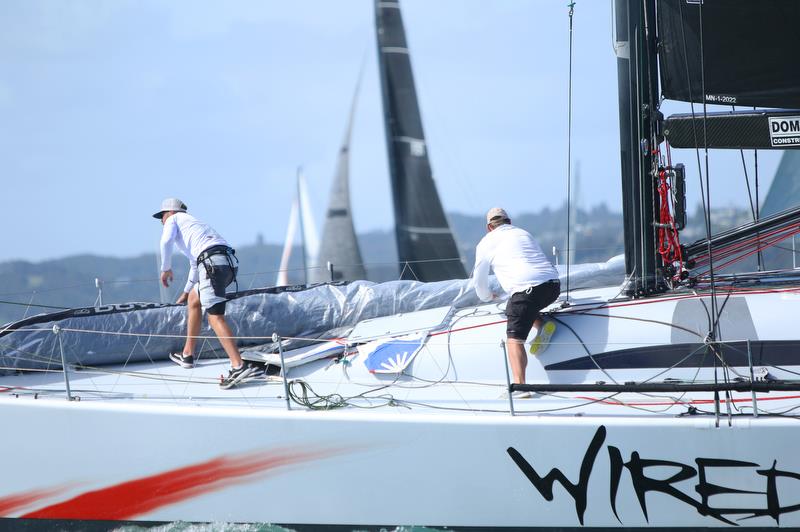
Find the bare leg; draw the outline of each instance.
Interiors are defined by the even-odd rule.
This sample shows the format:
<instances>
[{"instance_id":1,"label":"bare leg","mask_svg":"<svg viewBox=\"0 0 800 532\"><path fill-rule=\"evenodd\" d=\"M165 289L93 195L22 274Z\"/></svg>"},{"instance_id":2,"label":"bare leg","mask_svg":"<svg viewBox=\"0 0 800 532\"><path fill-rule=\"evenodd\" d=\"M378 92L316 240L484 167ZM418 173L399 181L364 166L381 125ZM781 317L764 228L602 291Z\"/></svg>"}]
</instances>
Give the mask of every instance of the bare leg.
<instances>
[{"instance_id":1,"label":"bare leg","mask_svg":"<svg viewBox=\"0 0 800 532\"><path fill-rule=\"evenodd\" d=\"M507 348L509 361L511 366L514 383L521 384L526 383L526 378L527 356L524 347L524 342L510 337L507 340Z\"/></svg>"},{"instance_id":2,"label":"bare leg","mask_svg":"<svg viewBox=\"0 0 800 532\"><path fill-rule=\"evenodd\" d=\"M201 304L197 290L193 289L188 293L187 306L187 336L183 350L183 354L193 356L196 342L196 338L200 333L202 314Z\"/></svg>"},{"instance_id":3,"label":"bare leg","mask_svg":"<svg viewBox=\"0 0 800 532\"><path fill-rule=\"evenodd\" d=\"M216 315L208 314L208 320L209 324L214 331L223 347L230 360L232 367L238 367L242 365L242 360L234 339L232 338L233 334L225 319L224 315Z\"/></svg>"}]
</instances>

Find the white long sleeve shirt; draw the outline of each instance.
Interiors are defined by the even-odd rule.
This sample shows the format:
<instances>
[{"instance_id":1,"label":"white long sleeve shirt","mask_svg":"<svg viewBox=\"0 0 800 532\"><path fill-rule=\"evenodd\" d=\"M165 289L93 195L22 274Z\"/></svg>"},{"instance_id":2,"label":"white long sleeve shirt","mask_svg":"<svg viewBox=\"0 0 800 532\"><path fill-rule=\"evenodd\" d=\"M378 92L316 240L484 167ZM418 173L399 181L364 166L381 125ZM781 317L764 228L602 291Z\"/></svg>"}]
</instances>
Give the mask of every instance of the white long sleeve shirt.
<instances>
[{"instance_id":1,"label":"white long sleeve shirt","mask_svg":"<svg viewBox=\"0 0 800 532\"><path fill-rule=\"evenodd\" d=\"M187 213L179 212L168 218L164 224L160 242L161 260L161 272L172 269L172 260L173 247L175 247L189 259L190 268L189 276L183 292L189 292L198 281L197 258L201 253L212 246L229 244L214 229Z\"/></svg>"},{"instance_id":2,"label":"white long sleeve shirt","mask_svg":"<svg viewBox=\"0 0 800 532\"><path fill-rule=\"evenodd\" d=\"M488 285L488 278L490 267L494 272L498 281L506 293L510 295L551 280L559 279L558 273L544 254L540 246L527 231L509 224L505 224L498 227L488 233L477 245L473 281L476 292L481 300L488 301L493 297Z\"/></svg>"}]
</instances>

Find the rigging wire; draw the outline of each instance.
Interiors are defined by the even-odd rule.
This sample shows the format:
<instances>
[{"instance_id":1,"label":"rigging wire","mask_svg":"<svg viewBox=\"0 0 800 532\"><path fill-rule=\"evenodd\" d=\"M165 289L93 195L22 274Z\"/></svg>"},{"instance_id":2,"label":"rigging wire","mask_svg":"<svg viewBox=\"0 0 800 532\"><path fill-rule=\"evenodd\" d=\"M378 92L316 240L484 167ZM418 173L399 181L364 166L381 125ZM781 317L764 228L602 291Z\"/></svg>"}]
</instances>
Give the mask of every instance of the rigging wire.
<instances>
[{"instance_id":1,"label":"rigging wire","mask_svg":"<svg viewBox=\"0 0 800 532\"><path fill-rule=\"evenodd\" d=\"M566 179L567 183L567 224L566 247L566 266L565 295L564 306L569 306L570 276L570 255L571 211L571 142L572 120L572 77L573 55L573 24L574 8L577 3L573 0L568 4L569 30L569 63L568 86L568 130Z\"/></svg>"},{"instance_id":2,"label":"rigging wire","mask_svg":"<svg viewBox=\"0 0 800 532\"><path fill-rule=\"evenodd\" d=\"M352 399L363 399L369 402L367 406L361 405L347 404L347 398L333 394L326 396L315 394L309 395L308 391L296 392L294 398L296 402L314 409L320 408L325 409L335 408L343 406L356 406L362 408L376 408L380 406L403 406L407 408L412 405L445 410L473 411L478 412L490 410L470 408L444 407L437 405L432 405L417 401L396 400L391 394L370 395L398 384L399 375L394 381L388 384L376 387L352 397ZM577 408L591 404L607 401L617 394L613 394L604 398L592 399L588 402L577 405L569 405L561 407L536 409L528 412L532 413L543 412L552 412ZM158 380L172 380L178 382L190 382L183 379L172 379L160 374L151 378ZM639 407L619 401L620 405L639 410L656 412L655 410ZM729 420L733 414L730 409L737 406L729 403L734 400L729 397L726 402L729 412ZM114 374L115 370L102 370L98 368L91 368L100 373ZM437 383L448 382L440 379L421 387L426 388ZM683 394L677 398L671 398L676 405L682 401ZM450 338L448 333L448 359L451 359L452 355L449 351ZM680 365L687 357L686 357L669 368L674 368ZM581 314L580 312L570 311L565 311L564 314ZM666 371L662 370L659 374L649 378L648 381L652 380ZM582 398L570 397L562 397L562 399L575 400ZM664 325L669 326L674 325L667 322L660 322ZM442 377L446 377L449 372L447 368ZM695 382L699 366L692 381ZM411 375L404 375L408 378L417 379ZM407 385L398 387L409 389ZM465 315L458 318L463 318L472 315ZM448 367L453 361L448 360ZM628 319L636 319L638 318L626 317ZM641 320L654 322L655 320ZM101 393L97 389L94 393ZM90 369L88 365L83 367ZM139 377L143 375L133 374ZM426 382L424 378L419 380ZM693 352L687 356L692 356Z\"/></svg>"}]
</instances>

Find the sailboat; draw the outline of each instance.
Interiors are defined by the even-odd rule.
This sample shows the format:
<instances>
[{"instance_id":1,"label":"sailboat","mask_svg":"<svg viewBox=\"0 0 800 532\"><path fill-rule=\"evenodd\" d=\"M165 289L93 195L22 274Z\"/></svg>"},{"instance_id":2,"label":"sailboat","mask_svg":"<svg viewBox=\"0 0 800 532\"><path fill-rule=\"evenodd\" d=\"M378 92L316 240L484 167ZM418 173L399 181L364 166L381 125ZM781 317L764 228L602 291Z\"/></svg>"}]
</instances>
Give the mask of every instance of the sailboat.
<instances>
[{"instance_id":1,"label":"sailboat","mask_svg":"<svg viewBox=\"0 0 800 532\"><path fill-rule=\"evenodd\" d=\"M317 235L313 213L311 209L306 180L302 170L298 168L296 179L296 195L291 205L286 234L277 275L275 286L286 286L290 284L289 277L291 255L295 245L295 240L298 232L301 238L302 268L303 283L308 282L309 277L316 271L317 258L319 246L319 239Z\"/></svg>"},{"instance_id":2,"label":"sailboat","mask_svg":"<svg viewBox=\"0 0 800 532\"><path fill-rule=\"evenodd\" d=\"M401 269L401 278L425 281L436 281L467 277L460 255L439 198L431 169L414 82L413 72L400 7L397 1L376 2L376 29L385 129L395 217L395 233Z\"/></svg>"},{"instance_id":3,"label":"sailboat","mask_svg":"<svg viewBox=\"0 0 800 532\"><path fill-rule=\"evenodd\" d=\"M158 304L107 305L36 317L0 328L0 414L9 434L0 445L7 458L0 494L0 515L57 527L79 521L136 521L269 522L295 528L334 525L360 529L400 523L460 529L626 527L705 528L742 525L759 529L800 526L800 457L795 449L800 401L800 339L794 322L800 297L800 278L795 271L764 271L726 276L722 265L798 231L798 211L784 211L691 244L680 243L683 168L661 158L665 137L676 146L683 130L695 147L727 144L744 120L759 143L778 122L777 145L786 147L795 110L660 117L661 92L688 72L689 101L734 99L744 105L795 105L800 83L782 80L774 63L736 59L733 66L765 72L710 76L727 47L708 40L728 35L753 49L752 32L795 40L800 4L781 1L695 0L615 0L627 275L622 284L571 290L569 305L555 304L546 311L558 328L547 350L529 361L526 385L511 384L506 361L504 303L478 304L465 279L425 283L401 280L379 285L363 281L248 291L229 301L230 321L248 359L265 367L263 376L231 391L218 390L217 379L228 365L205 349L193 369L185 370L165 360L169 342L180 343L182 308ZM376 13L399 9L397 2L376 2ZM514 399L516 390L534 394L530 399ZM781 71L791 79L799 73L793 68ZM708 126L721 123L720 138ZM702 48L705 66L694 63Z\"/></svg>"},{"instance_id":4,"label":"sailboat","mask_svg":"<svg viewBox=\"0 0 800 532\"><path fill-rule=\"evenodd\" d=\"M758 214L762 216L771 216L800 205L800 152L787 150L782 156L771 185ZM762 260L766 269L778 269L797 268L800 263L798 253L800 249L800 242L793 236L790 240L766 250L762 255Z\"/></svg>"},{"instance_id":5,"label":"sailboat","mask_svg":"<svg viewBox=\"0 0 800 532\"><path fill-rule=\"evenodd\" d=\"M328 205L317 257L318 267L309 271L311 282L338 281L346 280L353 281L367 278L354 226L349 191L350 142L360 83L360 77L353 96L344 138L339 151L337 169L330 193Z\"/></svg>"}]
</instances>

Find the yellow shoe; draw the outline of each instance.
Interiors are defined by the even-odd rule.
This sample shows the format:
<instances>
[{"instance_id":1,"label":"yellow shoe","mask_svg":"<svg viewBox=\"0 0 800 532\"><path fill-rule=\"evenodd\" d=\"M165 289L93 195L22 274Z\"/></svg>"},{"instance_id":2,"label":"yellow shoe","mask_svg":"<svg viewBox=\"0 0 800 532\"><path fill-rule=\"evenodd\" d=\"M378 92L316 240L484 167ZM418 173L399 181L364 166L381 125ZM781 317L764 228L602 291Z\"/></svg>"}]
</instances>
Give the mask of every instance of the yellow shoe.
<instances>
[{"instance_id":1,"label":"yellow shoe","mask_svg":"<svg viewBox=\"0 0 800 532\"><path fill-rule=\"evenodd\" d=\"M548 320L544 324L535 337L532 342L529 350L530 354L535 356L543 353L549 344L550 340L556 329L556 322Z\"/></svg>"}]
</instances>

